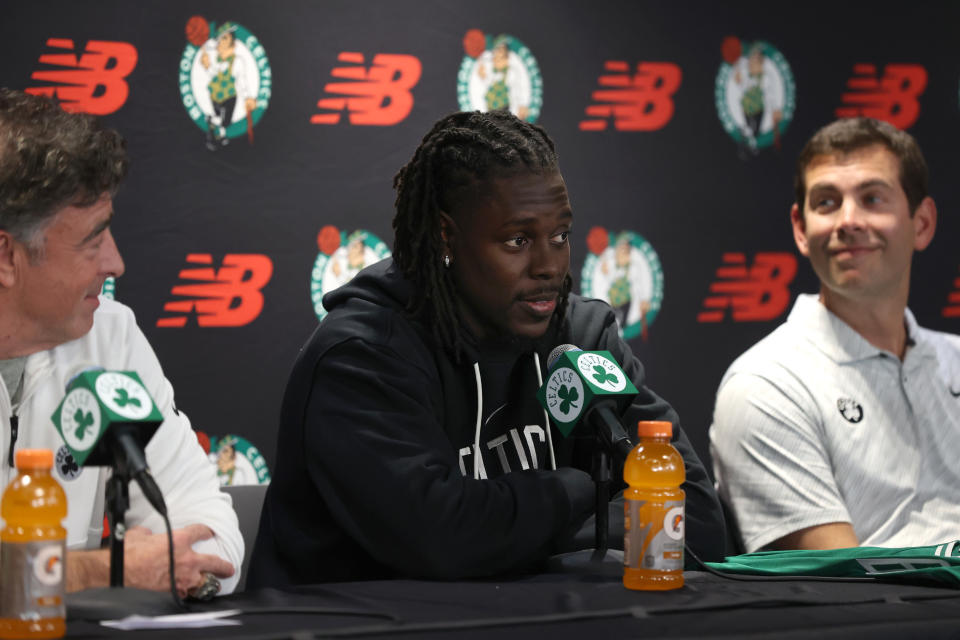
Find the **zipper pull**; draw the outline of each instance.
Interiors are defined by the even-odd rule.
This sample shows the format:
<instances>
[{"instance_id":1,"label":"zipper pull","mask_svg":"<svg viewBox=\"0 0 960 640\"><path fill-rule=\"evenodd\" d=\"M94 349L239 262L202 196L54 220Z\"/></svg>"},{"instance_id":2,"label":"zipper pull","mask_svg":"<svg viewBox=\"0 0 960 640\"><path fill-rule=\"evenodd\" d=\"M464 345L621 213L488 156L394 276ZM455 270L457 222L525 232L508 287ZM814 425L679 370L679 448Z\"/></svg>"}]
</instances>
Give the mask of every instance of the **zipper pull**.
<instances>
[{"instance_id":1,"label":"zipper pull","mask_svg":"<svg viewBox=\"0 0 960 640\"><path fill-rule=\"evenodd\" d=\"M11 436L8 459L8 464L9 468L14 468L14 448L18 436L19 424L19 419L17 415L13 414L10 419L11 431Z\"/></svg>"}]
</instances>

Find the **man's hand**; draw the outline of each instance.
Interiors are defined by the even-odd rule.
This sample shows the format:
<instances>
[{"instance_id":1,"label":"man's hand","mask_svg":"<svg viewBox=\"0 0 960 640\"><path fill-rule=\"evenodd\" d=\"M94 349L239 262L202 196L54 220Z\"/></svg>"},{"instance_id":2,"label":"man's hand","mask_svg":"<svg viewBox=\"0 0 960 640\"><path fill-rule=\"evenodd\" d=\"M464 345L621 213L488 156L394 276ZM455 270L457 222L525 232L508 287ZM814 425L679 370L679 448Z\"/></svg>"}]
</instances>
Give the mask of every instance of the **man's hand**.
<instances>
[{"instance_id":1,"label":"man's hand","mask_svg":"<svg viewBox=\"0 0 960 640\"><path fill-rule=\"evenodd\" d=\"M133 527L126 532L124 548L124 584L128 586L159 591L169 590L169 563L166 532L154 534L144 527ZM195 542L213 537L213 532L206 525L196 524L172 531L177 592L183 598L192 590L199 588L205 580L204 571L220 578L231 577L234 573L234 568L230 563L217 556L195 553L191 547ZM109 586L109 550L90 551L70 551L67 555L67 590L71 592L89 588Z\"/></svg>"},{"instance_id":2,"label":"man's hand","mask_svg":"<svg viewBox=\"0 0 960 640\"><path fill-rule=\"evenodd\" d=\"M125 537L124 585L153 590L165 590L169 588L167 537L165 532L155 534L145 527L135 527L128 530ZM198 554L191 548L195 542L213 537L213 533L206 525L195 524L172 531L177 592L183 598L191 590L200 587L206 579L202 572L208 572L219 578L231 577L234 573L234 568L230 563L215 555Z\"/></svg>"}]
</instances>

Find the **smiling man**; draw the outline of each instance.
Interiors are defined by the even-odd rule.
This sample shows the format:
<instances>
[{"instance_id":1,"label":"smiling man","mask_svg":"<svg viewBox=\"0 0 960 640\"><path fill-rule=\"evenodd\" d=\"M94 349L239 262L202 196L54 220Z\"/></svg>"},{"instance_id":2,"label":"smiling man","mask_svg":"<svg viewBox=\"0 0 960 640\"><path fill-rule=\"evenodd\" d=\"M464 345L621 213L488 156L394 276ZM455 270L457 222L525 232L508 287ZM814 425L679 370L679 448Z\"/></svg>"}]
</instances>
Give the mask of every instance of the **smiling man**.
<instances>
[{"instance_id":1,"label":"smiling man","mask_svg":"<svg viewBox=\"0 0 960 640\"><path fill-rule=\"evenodd\" d=\"M927 166L914 138L886 123L860 118L836 121L816 133L801 152L795 177L796 201L790 213L797 248L810 262L821 283L819 296L800 295L786 323L735 361L721 381L710 436L721 497L733 508L747 552L763 548L787 549L925 545L955 539L960 521L960 398L960 337L920 328L907 306L913 253L925 249L933 239L938 211L927 191Z\"/></svg>"},{"instance_id":2,"label":"smiling man","mask_svg":"<svg viewBox=\"0 0 960 640\"><path fill-rule=\"evenodd\" d=\"M68 591L109 585L109 551L101 550L107 470L77 467L51 419L72 377L87 367L137 371L165 418L146 450L147 461L166 500L174 532L177 584L181 595L214 593L221 578L225 592L233 589L244 550L237 519L184 414L174 409L172 388L128 307L99 296L105 279L122 275L125 267L112 235L113 195L125 176L128 162L124 142L117 132L102 128L92 116L66 113L48 99L0 88L0 406L0 479L5 487L17 473L13 466L15 448L44 448L54 450L57 476L68 498L66 580ZM136 486L131 486L125 550L125 584L159 591L169 589L167 546L164 524Z\"/></svg>"},{"instance_id":3,"label":"smiling man","mask_svg":"<svg viewBox=\"0 0 960 640\"><path fill-rule=\"evenodd\" d=\"M574 216L552 142L542 129L504 112L454 114L438 121L397 177L394 256L359 273L354 280L323 298L329 314L302 350L291 375L283 402L278 447L279 467L269 488L251 566L250 583L258 586L408 576L450 579L535 569L548 555L592 544L592 525L576 536L594 510L594 488L589 472L594 441L588 432L566 440L549 422L535 398L552 348L563 343L611 351L641 392L622 420L630 434L640 419L665 419L676 424L674 442L687 464L687 541L700 557L719 558L723 551L723 522L714 490L669 405L644 386L644 369L619 336L613 311L603 302L570 294L570 237ZM611 507L611 542L623 542L622 505Z\"/></svg>"}]
</instances>

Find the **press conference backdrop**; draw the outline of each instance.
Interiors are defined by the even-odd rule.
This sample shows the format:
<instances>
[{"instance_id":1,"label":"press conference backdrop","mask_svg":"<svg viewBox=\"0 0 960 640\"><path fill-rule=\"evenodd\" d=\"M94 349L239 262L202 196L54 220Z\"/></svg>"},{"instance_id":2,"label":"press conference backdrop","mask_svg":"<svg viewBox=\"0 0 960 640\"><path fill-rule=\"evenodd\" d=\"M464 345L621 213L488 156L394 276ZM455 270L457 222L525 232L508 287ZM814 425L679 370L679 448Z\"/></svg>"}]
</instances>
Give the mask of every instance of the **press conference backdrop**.
<instances>
[{"instance_id":1,"label":"press conference backdrop","mask_svg":"<svg viewBox=\"0 0 960 640\"><path fill-rule=\"evenodd\" d=\"M716 386L731 359L783 322L797 293L816 291L816 277L794 248L789 222L794 161L803 143L818 127L840 115L868 114L888 120L918 137L929 160L940 220L935 243L915 260L911 306L922 325L960 332L960 266L956 151L960 129L960 4L916 1L890 10L874 2L799 3L463 1L176 1L161 2L7 2L0 20L0 85L54 95L69 109L100 114L127 137L132 163L129 177L116 199L115 233L128 269L107 291L133 308L194 426L218 442L253 444L273 466L278 411L287 375L299 349L324 314L319 296L391 250L392 179L436 118L456 110L506 108L545 127L556 141L575 214L572 260L575 289L616 305L626 338L646 366L649 384L676 407L697 450L704 457Z\"/></svg>"}]
</instances>

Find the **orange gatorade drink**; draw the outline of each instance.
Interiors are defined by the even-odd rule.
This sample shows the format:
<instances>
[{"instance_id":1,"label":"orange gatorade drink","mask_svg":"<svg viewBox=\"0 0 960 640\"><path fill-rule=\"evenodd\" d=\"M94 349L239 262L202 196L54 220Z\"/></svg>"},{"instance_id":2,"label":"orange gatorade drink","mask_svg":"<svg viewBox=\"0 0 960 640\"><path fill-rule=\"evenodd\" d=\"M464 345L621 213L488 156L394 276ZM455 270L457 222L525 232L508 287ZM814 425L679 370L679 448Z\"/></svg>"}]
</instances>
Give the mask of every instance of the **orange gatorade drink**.
<instances>
[{"instance_id":1,"label":"orange gatorade drink","mask_svg":"<svg viewBox=\"0 0 960 640\"><path fill-rule=\"evenodd\" d=\"M59 638L65 635L65 589L64 572L66 531L61 523L68 513L65 493L51 473L53 455L50 450L40 449L33 450L25 449L16 452L16 464L19 474L3 493L0 509L5 525L0 534L0 638Z\"/></svg>"},{"instance_id":2,"label":"orange gatorade drink","mask_svg":"<svg viewBox=\"0 0 960 640\"><path fill-rule=\"evenodd\" d=\"M685 479L685 470L681 454L671 445L672 423L664 421L641 421L638 425L639 443L631 452L624 465L624 479L628 487L624 490L625 506L624 574L623 581L625 587L638 590L668 590L682 587L684 583L683 572L685 493L680 487Z\"/></svg>"}]
</instances>

